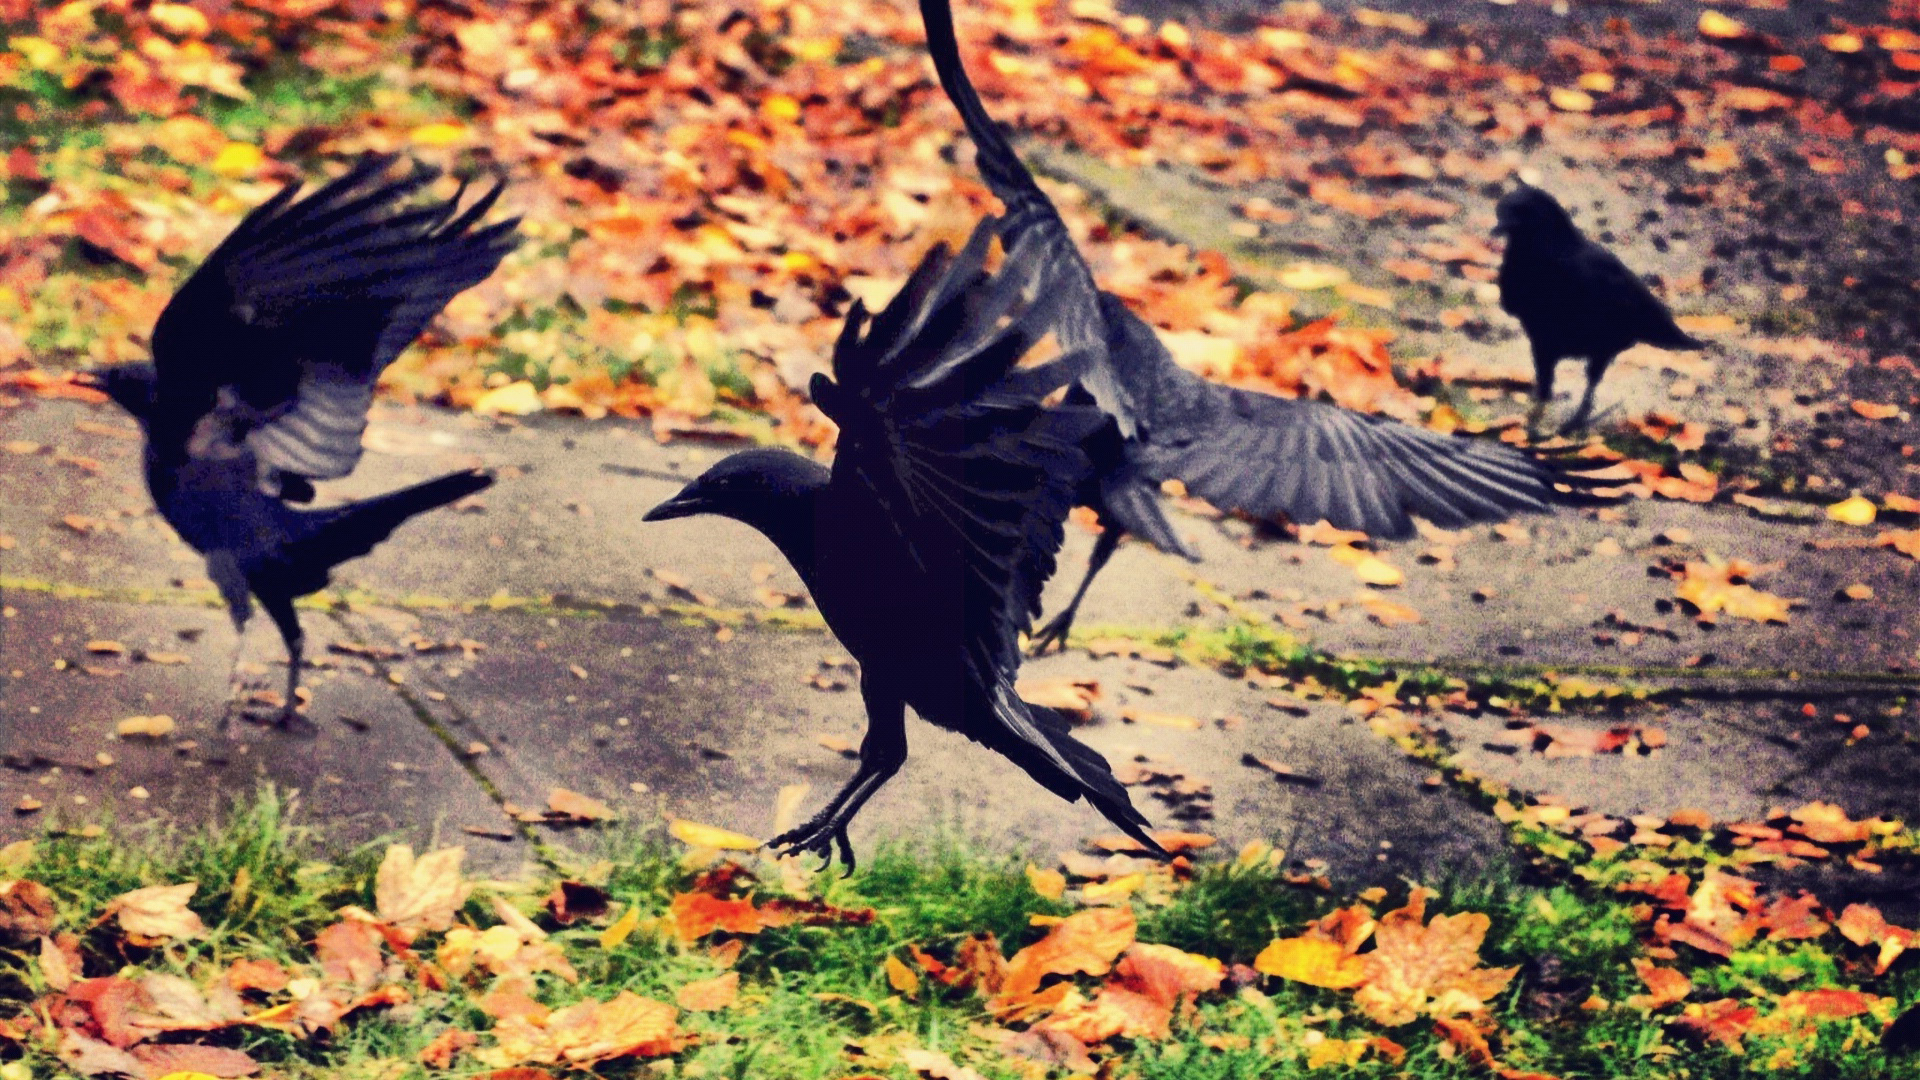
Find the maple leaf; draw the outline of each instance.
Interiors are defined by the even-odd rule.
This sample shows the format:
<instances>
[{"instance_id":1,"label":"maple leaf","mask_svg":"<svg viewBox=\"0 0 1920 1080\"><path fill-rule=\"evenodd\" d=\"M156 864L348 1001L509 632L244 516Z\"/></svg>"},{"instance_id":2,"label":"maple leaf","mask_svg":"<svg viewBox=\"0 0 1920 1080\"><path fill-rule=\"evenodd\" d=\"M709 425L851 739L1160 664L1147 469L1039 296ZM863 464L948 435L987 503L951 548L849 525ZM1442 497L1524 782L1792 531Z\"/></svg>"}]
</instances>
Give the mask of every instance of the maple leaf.
<instances>
[{"instance_id":1,"label":"maple leaf","mask_svg":"<svg viewBox=\"0 0 1920 1080\"><path fill-rule=\"evenodd\" d=\"M109 901L106 913L118 916L119 925L133 943L144 945L164 944L176 940L196 938L204 934L206 928L199 917L187 907L187 902L197 889L197 883L189 882L176 885L152 886L131 891Z\"/></svg>"},{"instance_id":2,"label":"maple leaf","mask_svg":"<svg viewBox=\"0 0 1920 1080\"><path fill-rule=\"evenodd\" d=\"M1485 1009L1486 1001L1505 987L1519 968L1490 969L1479 966L1478 950L1492 922L1483 912L1435 917L1423 926L1426 892L1417 889L1406 906L1382 916L1374 932L1375 948L1361 957L1366 981L1355 993L1354 1004L1370 1018L1385 1026L1400 1026L1425 1014L1440 1017Z\"/></svg>"},{"instance_id":3,"label":"maple leaf","mask_svg":"<svg viewBox=\"0 0 1920 1080\"><path fill-rule=\"evenodd\" d=\"M1009 961L996 1002L989 1006L997 1010L1032 995L1046 976L1074 974L1105 975L1115 959L1133 943L1136 923L1132 910L1123 907L1089 910L1070 915L1051 926L1046 936L1016 953Z\"/></svg>"},{"instance_id":4,"label":"maple leaf","mask_svg":"<svg viewBox=\"0 0 1920 1080\"><path fill-rule=\"evenodd\" d=\"M1885 974L1895 960L1913 943L1914 931L1889 924L1878 909L1870 905L1856 903L1848 906L1841 914L1835 925L1842 935L1857 946L1877 947L1879 951L1875 966L1875 975Z\"/></svg>"},{"instance_id":5,"label":"maple leaf","mask_svg":"<svg viewBox=\"0 0 1920 1080\"><path fill-rule=\"evenodd\" d=\"M1716 1001L1686 1005L1683 1015L1670 1022L1672 1027L1700 1039L1719 1043L1735 1054L1744 1053L1741 1036L1746 1033L1758 1015L1758 1010L1735 999L1720 999Z\"/></svg>"},{"instance_id":6,"label":"maple leaf","mask_svg":"<svg viewBox=\"0 0 1920 1080\"><path fill-rule=\"evenodd\" d=\"M404 931L440 931L452 927L455 914L464 903L472 888L461 879L461 866L465 852L461 847L444 848L416 858L410 845L391 845L375 877L375 908L382 920Z\"/></svg>"}]
</instances>

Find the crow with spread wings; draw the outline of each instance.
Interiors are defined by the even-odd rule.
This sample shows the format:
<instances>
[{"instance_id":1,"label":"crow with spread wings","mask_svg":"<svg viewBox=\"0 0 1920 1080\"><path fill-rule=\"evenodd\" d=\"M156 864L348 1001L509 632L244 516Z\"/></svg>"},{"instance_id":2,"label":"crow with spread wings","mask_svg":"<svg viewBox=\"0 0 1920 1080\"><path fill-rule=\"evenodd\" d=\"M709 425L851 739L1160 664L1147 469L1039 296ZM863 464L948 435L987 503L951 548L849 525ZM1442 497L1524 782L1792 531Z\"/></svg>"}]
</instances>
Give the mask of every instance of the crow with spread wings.
<instances>
[{"instance_id":1,"label":"crow with spread wings","mask_svg":"<svg viewBox=\"0 0 1920 1080\"><path fill-rule=\"evenodd\" d=\"M1094 402L1113 420L1088 443L1097 469L1075 500L1095 510L1103 527L1085 575L1068 605L1034 637L1036 649L1064 643L1088 587L1128 532L1142 536L1161 549L1198 558L1173 530L1159 502L1159 485L1170 478L1216 507L1262 519L1311 524L1320 520L1387 540L1413 536L1415 514L1449 529L1549 508L1558 503L1593 501L1580 477L1563 473L1554 460L1484 439L1454 437L1321 402L1283 398L1213 383L1179 366L1152 328L1113 294L1100 290L1056 210L988 114L963 68L948 0L920 0L930 54L947 95L961 114L986 183L1005 206L1002 241L1040 261L1034 272L1063 311L1056 332L1065 348L1086 352L1092 359L1068 399Z\"/></svg>"},{"instance_id":2,"label":"crow with spread wings","mask_svg":"<svg viewBox=\"0 0 1920 1080\"><path fill-rule=\"evenodd\" d=\"M1106 419L1097 409L1076 405L1044 407L1041 400L1084 368L1085 354L1070 348L1044 364L1019 366L1032 347L1059 326L1059 294L1047 292L1038 253L1016 243L996 274L983 267L998 222L988 218L957 255L937 246L872 323L856 302L833 353L833 377L814 376L814 402L841 428L832 469L788 451L756 448L727 457L645 516L650 522L710 513L739 520L765 534L794 566L836 637L857 660L868 725L855 775L815 817L769 844L854 864L846 825L907 759L905 709L1004 755L1061 798L1084 799L1151 851L1161 853L1103 757L1072 737L1062 714L1023 702L1014 691L1019 639L1039 610L1039 591L1053 570L1067 512L1092 465L1080 447Z\"/></svg>"},{"instance_id":3,"label":"crow with spread wings","mask_svg":"<svg viewBox=\"0 0 1920 1080\"><path fill-rule=\"evenodd\" d=\"M462 211L459 198L406 205L440 173L417 165L398 179L389 176L397 156L364 156L346 173L302 199L293 183L247 215L168 302L153 330L151 361L97 368L86 377L138 420L145 434L144 474L158 510L186 542L202 554L240 637L257 597L281 634L289 655L282 728L311 727L296 711L303 639L293 601L326 586L333 566L368 553L406 519L485 488L493 478L480 470L455 473L371 499L318 509L299 508L317 496L312 482L346 477L360 460L362 437L378 376L456 294L485 279L516 244L515 221L479 224L501 193L499 184ZM227 728L238 698L240 647L236 645L230 697L220 727Z\"/></svg>"}]
</instances>

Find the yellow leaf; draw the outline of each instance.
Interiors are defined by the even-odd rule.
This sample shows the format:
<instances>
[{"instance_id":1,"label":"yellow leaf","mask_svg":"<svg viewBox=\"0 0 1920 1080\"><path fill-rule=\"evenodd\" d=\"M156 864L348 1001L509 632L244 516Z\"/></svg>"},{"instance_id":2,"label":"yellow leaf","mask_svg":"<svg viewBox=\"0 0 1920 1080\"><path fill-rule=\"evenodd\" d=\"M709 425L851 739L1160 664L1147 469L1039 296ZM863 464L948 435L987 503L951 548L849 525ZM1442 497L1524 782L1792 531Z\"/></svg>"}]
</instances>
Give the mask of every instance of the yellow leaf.
<instances>
[{"instance_id":1,"label":"yellow leaf","mask_svg":"<svg viewBox=\"0 0 1920 1080\"><path fill-rule=\"evenodd\" d=\"M889 954L884 959L884 969L889 985L898 993L911 997L916 996L920 988L920 979L914 971L894 955Z\"/></svg>"},{"instance_id":2,"label":"yellow leaf","mask_svg":"<svg viewBox=\"0 0 1920 1080\"><path fill-rule=\"evenodd\" d=\"M1301 262L1289 265L1278 273L1278 282L1287 288L1304 291L1328 288L1350 281L1350 274L1345 269L1330 265Z\"/></svg>"},{"instance_id":3,"label":"yellow leaf","mask_svg":"<svg viewBox=\"0 0 1920 1080\"><path fill-rule=\"evenodd\" d=\"M1035 892L1045 898L1057 900L1063 895L1066 884L1065 876L1059 870L1044 870L1028 862L1025 872L1028 880Z\"/></svg>"},{"instance_id":4,"label":"yellow leaf","mask_svg":"<svg viewBox=\"0 0 1920 1080\"><path fill-rule=\"evenodd\" d=\"M190 37L204 37L211 29L209 21L203 13L190 5L177 3L154 3L148 10L149 18L167 32L177 36Z\"/></svg>"},{"instance_id":5,"label":"yellow leaf","mask_svg":"<svg viewBox=\"0 0 1920 1080\"><path fill-rule=\"evenodd\" d=\"M702 824L683 819L675 819L669 823L669 832L673 837L690 846L745 851L756 850L762 846L761 842L749 836L714 826Z\"/></svg>"},{"instance_id":6,"label":"yellow leaf","mask_svg":"<svg viewBox=\"0 0 1920 1080\"><path fill-rule=\"evenodd\" d=\"M239 142L229 142L219 151L211 166L215 172L227 177L241 177L251 174L264 163L264 154L257 146Z\"/></svg>"},{"instance_id":7,"label":"yellow leaf","mask_svg":"<svg viewBox=\"0 0 1920 1080\"><path fill-rule=\"evenodd\" d=\"M1583 90L1559 87L1554 87L1549 92L1550 101L1556 108L1570 112L1591 112L1595 104L1593 97Z\"/></svg>"},{"instance_id":8,"label":"yellow leaf","mask_svg":"<svg viewBox=\"0 0 1920 1080\"><path fill-rule=\"evenodd\" d=\"M1261 973L1325 988L1344 989L1355 987L1364 980L1361 958L1349 954L1341 945L1334 941L1317 938L1297 937L1272 941L1255 959L1253 967Z\"/></svg>"},{"instance_id":9,"label":"yellow leaf","mask_svg":"<svg viewBox=\"0 0 1920 1080\"><path fill-rule=\"evenodd\" d=\"M544 407L532 382L522 380L509 383L484 393L471 405L471 411L478 415L502 415L523 416L539 412Z\"/></svg>"},{"instance_id":10,"label":"yellow leaf","mask_svg":"<svg viewBox=\"0 0 1920 1080\"><path fill-rule=\"evenodd\" d=\"M1382 587L1395 587L1404 583L1405 577L1403 572L1376 556L1349 545L1342 544L1331 548L1329 553L1336 561L1349 566L1358 580L1365 584Z\"/></svg>"},{"instance_id":11,"label":"yellow leaf","mask_svg":"<svg viewBox=\"0 0 1920 1080\"><path fill-rule=\"evenodd\" d=\"M800 104L795 98L784 94L774 94L766 98L761 105L761 113L770 119L793 123L801 118L802 112Z\"/></svg>"},{"instance_id":12,"label":"yellow leaf","mask_svg":"<svg viewBox=\"0 0 1920 1080\"><path fill-rule=\"evenodd\" d=\"M176 724L170 716L158 715L154 716L136 716L120 721L116 728L117 734L123 737L142 736L157 738L166 736L175 730Z\"/></svg>"},{"instance_id":13,"label":"yellow leaf","mask_svg":"<svg viewBox=\"0 0 1920 1080\"><path fill-rule=\"evenodd\" d=\"M64 54L64 49L48 40L38 37L22 35L9 38L7 44L10 49L20 54L31 67L40 70L50 69Z\"/></svg>"},{"instance_id":14,"label":"yellow leaf","mask_svg":"<svg viewBox=\"0 0 1920 1080\"><path fill-rule=\"evenodd\" d=\"M1147 875L1143 872L1136 872L1101 882L1091 882L1084 886L1081 893L1083 901L1090 905L1111 905L1123 902L1146 883Z\"/></svg>"},{"instance_id":15,"label":"yellow leaf","mask_svg":"<svg viewBox=\"0 0 1920 1080\"><path fill-rule=\"evenodd\" d=\"M621 916L600 933L599 942L603 949L612 950L624 943L637 927L639 922L639 910L637 906L630 906Z\"/></svg>"},{"instance_id":16,"label":"yellow leaf","mask_svg":"<svg viewBox=\"0 0 1920 1080\"><path fill-rule=\"evenodd\" d=\"M410 140L417 145L437 147L453 145L467 141L472 134L469 128L462 124L443 122L415 127L409 134Z\"/></svg>"},{"instance_id":17,"label":"yellow leaf","mask_svg":"<svg viewBox=\"0 0 1920 1080\"><path fill-rule=\"evenodd\" d=\"M1863 526L1870 524L1875 520L1877 509L1871 501L1858 494L1826 508L1826 515L1829 519L1846 524Z\"/></svg>"},{"instance_id":18,"label":"yellow leaf","mask_svg":"<svg viewBox=\"0 0 1920 1080\"><path fill-rule=\"evenodd\" d=\"M1719 39L1731 39L1743 37L1748 33L1747 28L1739 22L1717 11L1708 10L1702 13L1698 21L1698 30L1703 36Z\"/></svg>"}]
</instances>

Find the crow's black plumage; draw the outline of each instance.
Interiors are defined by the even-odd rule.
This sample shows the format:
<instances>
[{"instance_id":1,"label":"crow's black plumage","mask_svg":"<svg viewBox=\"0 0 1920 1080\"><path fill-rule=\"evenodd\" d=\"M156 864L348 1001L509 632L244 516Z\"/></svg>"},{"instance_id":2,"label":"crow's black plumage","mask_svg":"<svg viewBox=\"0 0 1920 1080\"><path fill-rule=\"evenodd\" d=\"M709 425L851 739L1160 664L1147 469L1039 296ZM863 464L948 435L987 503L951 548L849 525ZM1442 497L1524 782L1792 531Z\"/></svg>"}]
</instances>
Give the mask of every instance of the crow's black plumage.
<instances>
[{"instance_id":1,"label":"crow's black plumage","mask_svg":"<svg viewBox=\"0 0 1920 1080\"><path fill-rule=\"evenodd\" d=\"M1039 609L1039 591L1052 570L1076 487L1092 468L1080 445L1106 420L1097 409L1072 405L1042 407L1042 397L1071 379L1085 355L1071 349L1043 365L1016 366L1035 343L1057 328L1058 295L1042 292L1038 262L1016 245L996 275L982 270L996 224L989 218L956 256L936 247L871 325L856 303L833 354L833 378L814 377L813 399L841 428L832 469L783 450L749 450L729 456L645 516L651 521L712 513L743 521L771 539L798 572L834 634L858 661L868 726L855 775L816 817L769 843L852 863L846 825L907 758L904 709L998 751L1063 799L1084 799L1143 845L1159 851L1103 757L1070 736L1064 716L1023 702L1014 692L1019 637Z\"/></svg>"},{"instance_id":2,"label":"crow's black plumage","mask_svg":"<svg viewBox=\"0 0 1920 1080\"><path fill-rule=\"evenodd\" d=\"M1597 384L1616 355L1640 342L1666 349L1697 350L1707 345L1680 330L1666 306L1610 251L1582 235L1567 212L1549 193L1523 183L1497 203L1495 235L1506 235L1506 248L1498 274L1502 308L1520 321L1530 341L1536 375L1534 417L1536 423L1551 400L1557 363L1566 358L1585 358L1587 382L1581 401L1561 432L1577 431L1587 423Z\"/></svg>"},{"instance_id":3,"label":"crow's black plumage","mask_svg":"<svg viewBox=\"0 0 1920 1080\"><path fill-rule=\"evenodd\" d=\"M1170 478L1221 509L1309 525L1321 520L1387 540L1411 537L1415 514L1450 528L1584 499L1582 481L1564 474L1554 463L1490 440L1452 437L1322 402L1288 399L1213 383L1177 365L1155 331L1116 296L1099 289L1060 217L987 112L963 69L948 0L920 0L930 53L941 81L976 147L976 165L1005 207L1004 239L1009 250L1027 250L1038 263L1034 271L1063 309L1056 330L1064 347L1091 355L1073 397L1094 402L1115 421L1087 446L1098 469L1077 500L1096 511L1104 527L1082 581L1068 606L1035 637L1035 648L1064 643L1085 590L1127 533L1140 535L1162 549L1196 557L1174 532L1159 502L1159 485Z\"/></svg>"},{"instance_id":4,"label":"crow's black plumage","mask_svg":"<svg viewBox=\"0 0 1920 1080\"><path fill-rule=\"evenodd\" d=\"M88 373L144 429L146 482L161 514L206 560L239 634L257 597L278 628L290 655L281 726L293 726L303 641L293 600L324 587L334 565L369 552L407 518L487 487L493 478L477 470L452 474L375 498L317 510L294 507L316 497L312 481L345 477L356 466L376 381L383 370L457 293L485 279L516 244L515 221L479 224L501 192L499 184L463 210L459 198L407 205L439 172L419 165L397 178L388 177L397 156L365 156L342 176L302 199L293 183L250 213L176 292L154 326L151 362L117 365Z\"/></svg>"}]
</instances>

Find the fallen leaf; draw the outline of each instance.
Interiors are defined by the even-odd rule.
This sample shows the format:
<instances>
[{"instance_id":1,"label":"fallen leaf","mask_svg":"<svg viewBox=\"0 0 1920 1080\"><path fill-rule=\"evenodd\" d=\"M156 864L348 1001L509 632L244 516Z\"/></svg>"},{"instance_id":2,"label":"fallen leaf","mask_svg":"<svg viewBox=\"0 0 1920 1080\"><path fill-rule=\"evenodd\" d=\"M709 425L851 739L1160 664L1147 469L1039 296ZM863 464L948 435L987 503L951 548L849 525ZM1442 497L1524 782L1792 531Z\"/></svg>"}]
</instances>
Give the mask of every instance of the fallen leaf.
<instances>
[{"instance_id":1,"label":"fallen leaf","mask_svg":"<svg viewBox=\"0 0 1920 1080\"><path fill-rule=\"evenodd\" d=\"M461 847L444 848L416 858L410 845L393 845L388 848L375 879L375 907L382 920L404 931L442 931L451 927L456 913L465 902L472 888L461 879L461 866L465 852Z\"/></svg>"},{"instance_id":2,"label":"fallen leaf","mask_svg":"<svg viewBox=\"0 0 1920 1080\"><path fill-rule=\"evenodd\" d=\"M763 845L758 840L740 833L683 819L674 819L669 823L668 830L670 835L691 847L749 851L758 849Z\"/></svg>"},{"instance_id":3,"label":"fallen leaf","mask_svg":"<svg viewBox=\"0 0 1920 1080\"><path fill-rule=\"evenodd\" d=\"M173 885L152 886L127 892L109 901L106 912L117 916L120 927L135 944L163 944L171 941L195 938L204 935L205 927L198 915L187 907L187 902L197 890L196 881Z\"/></svg>"},{"instance_id":4,"label":"fallen leaf","mask_svg":"<svg viewBox=\"0 0 1920 1080\"><path fill-rule=\"evenodd\" d=\"M737 999L740 977L738 971L728 971L718 976L685 984L676 993L676 1001L680 1008L689 1011L715 1011L731 1007Z\"/></svg>"},{"instance_id":5,"label":"fallen leaf","mask_svg":"<svg viewBox=\"0 0 1920 1080\"><path fill-rule=\"evenodd\" d=\"M565 788L556 787L551 790L548 797L548 808L550 813L576 822L591 822L616 820L618 816L610 806L602 801Z\"/></svg>"}]
</instances>

